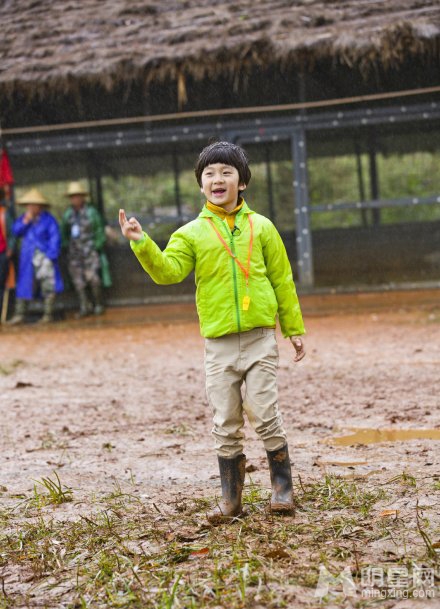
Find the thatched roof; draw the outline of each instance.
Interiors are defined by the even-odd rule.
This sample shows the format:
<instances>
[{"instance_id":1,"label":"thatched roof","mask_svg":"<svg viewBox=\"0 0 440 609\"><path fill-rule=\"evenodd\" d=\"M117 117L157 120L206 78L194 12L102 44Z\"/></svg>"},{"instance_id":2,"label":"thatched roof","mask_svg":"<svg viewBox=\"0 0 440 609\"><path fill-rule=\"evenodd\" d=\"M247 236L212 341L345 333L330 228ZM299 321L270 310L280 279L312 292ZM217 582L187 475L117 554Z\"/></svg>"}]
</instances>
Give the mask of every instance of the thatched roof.
<instances>
[{"instance_id":1,"label":"thatched roof","mask_svg":"<svg viewBox=\"0 0 440 609\"><path fill-rule=\"evenodd\" d=\"M86 83L100 84L110 91L116 83L135 81L148 82L170 78L178 82L180 98L185 95L185 78L197 79L233 74L248 67L276 63L281 67L297 65L307 70L318 60L326 58L366 71L372 67L392 67L414 56L428 55L438 63L440 54L440 2L436 0L298 0L144 0L3 0L0 6L0 84L3 94L20 93L44 96L45 91L71 92Z\"/></svg>"}]
</instances>

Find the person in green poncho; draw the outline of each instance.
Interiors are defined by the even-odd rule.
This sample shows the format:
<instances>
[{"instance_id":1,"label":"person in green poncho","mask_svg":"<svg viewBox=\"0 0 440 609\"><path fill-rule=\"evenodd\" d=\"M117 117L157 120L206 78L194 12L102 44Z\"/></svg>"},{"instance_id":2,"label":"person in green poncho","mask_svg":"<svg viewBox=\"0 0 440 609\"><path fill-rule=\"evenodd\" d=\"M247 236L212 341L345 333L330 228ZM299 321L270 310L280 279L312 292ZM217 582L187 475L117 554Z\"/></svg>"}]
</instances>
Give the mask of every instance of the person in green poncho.
<instances>
[{"instance_id":1,"label":"person in green poncho","mask_svg":"<svg viewBox=\"0 0 440 609\"><path fill-rule=\"evenodd\" d=\"M103 220L95 207L86 204L88 193L80 182L70 182L66 195L70 201L70 206L63 215L61 226L62 239L63 247L67 247L68 269L73 285L79 300L79 310L76 317L80 318L88 315L93 312L96 316L102 314L104 310L102 287L109 287L111 282L106 255L103 250L106 238ZM89 301L88 288L90 288L93 304Z\"/></svg>"}]
</instances>

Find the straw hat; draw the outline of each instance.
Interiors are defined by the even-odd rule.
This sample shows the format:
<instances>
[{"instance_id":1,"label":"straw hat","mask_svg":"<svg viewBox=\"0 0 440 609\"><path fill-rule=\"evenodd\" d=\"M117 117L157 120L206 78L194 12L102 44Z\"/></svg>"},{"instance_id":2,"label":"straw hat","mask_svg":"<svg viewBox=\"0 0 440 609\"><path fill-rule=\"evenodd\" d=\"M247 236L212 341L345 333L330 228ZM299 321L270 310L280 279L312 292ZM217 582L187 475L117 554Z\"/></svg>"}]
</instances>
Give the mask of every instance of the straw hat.
<instances>
[{"instance_id":1,"label":"straw hat","mask_svg":"<svg viewBox=\"0 0 440 609\"><path fill-rule=\"evenodd\" d=\"M81 195L88 196L89 194L86 188L79 181L75 181L69 183L67 191L65 194L67 197L75 195Z\"/></svg>"},{"instance_id":2,"label":"straw hat","mask_svg":"<svg viewBox=\"0 0 440 609\"><path fill-rule=\"evenodd\" d=\"M32 188L32 189L28 191L21 197L17 200L17 204L22 205L30 204L47 205L51 205L40 192L36 188Z\"/></svg>"}]
</instances>

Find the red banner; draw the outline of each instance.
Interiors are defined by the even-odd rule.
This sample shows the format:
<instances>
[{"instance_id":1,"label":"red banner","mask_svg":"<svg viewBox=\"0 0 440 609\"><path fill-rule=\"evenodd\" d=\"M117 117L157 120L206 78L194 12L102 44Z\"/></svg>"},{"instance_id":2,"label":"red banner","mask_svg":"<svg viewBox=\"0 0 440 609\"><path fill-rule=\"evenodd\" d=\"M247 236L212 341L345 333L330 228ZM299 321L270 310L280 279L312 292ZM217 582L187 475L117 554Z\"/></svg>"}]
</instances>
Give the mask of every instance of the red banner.
<instances>
[{"instance_id":1,"label":"red banner","mask_svg":"<svg viewBox=\"0 0 440 609\"><path fill-rule=\"evenodd\" d=\"M10 165L9 157L5 148L4 147L1 154L0 165L0 188L9 185L13 185L14 181L11 164Z\"/></svg>"}]
</instances>

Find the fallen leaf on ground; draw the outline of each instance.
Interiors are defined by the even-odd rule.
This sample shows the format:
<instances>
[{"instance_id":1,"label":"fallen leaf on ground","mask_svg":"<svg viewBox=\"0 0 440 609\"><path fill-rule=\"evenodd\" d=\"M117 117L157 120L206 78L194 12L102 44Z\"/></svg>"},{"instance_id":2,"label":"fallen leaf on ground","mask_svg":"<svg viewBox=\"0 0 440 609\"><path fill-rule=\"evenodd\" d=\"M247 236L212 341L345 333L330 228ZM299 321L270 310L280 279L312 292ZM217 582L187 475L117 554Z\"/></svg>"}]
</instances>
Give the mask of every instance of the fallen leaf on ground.
<instances>
[{"instance_id":1,"label":"fallen leaf on ground","mask_svg":"<svg viewBox=\"0 0 440 609\"><path fill-rule=\"evenodd\" d=\"M206 547L204 548L192 551L189 555L188 558L192 560L195 559L207 557L209 554L210 549Z\"/></svg>"},{"instance_id":2,"label":"fallen leaf on ground","mask_svg":"<svg viewBox=\"0 0 440 609\"><path fill-rule=\"evenodd\" d=\"M397 516L399 512L399 510L395 509L387 509L389 510L384 510L381 512L380 513L380 517L382 518L390 516L393 516L397 518Z\"/></svg>"},{"instance_id":3,"label":"fallen leaf on ground","mask_svg":"<svg viewBox=\"0 0 440 609\"><path fill-rule=\"evenodd\" d=\"M290 558L290 556L288 552L282 548L275 548L273 549L272 549L268 552L265 555L266 558L278 559L283 558Z\"/></svg>"},{"instance_id":4,"label":"fallen leaf on ground","mask_svg":"<svg viewBox=\"0 0 440 609\"><path fill-rule=\"evenodd\" d=\"M14 388L17 389L29 387L33 387L34 386L33 383L18 381L15 386Z\"/></svg>"}]
</instances>

